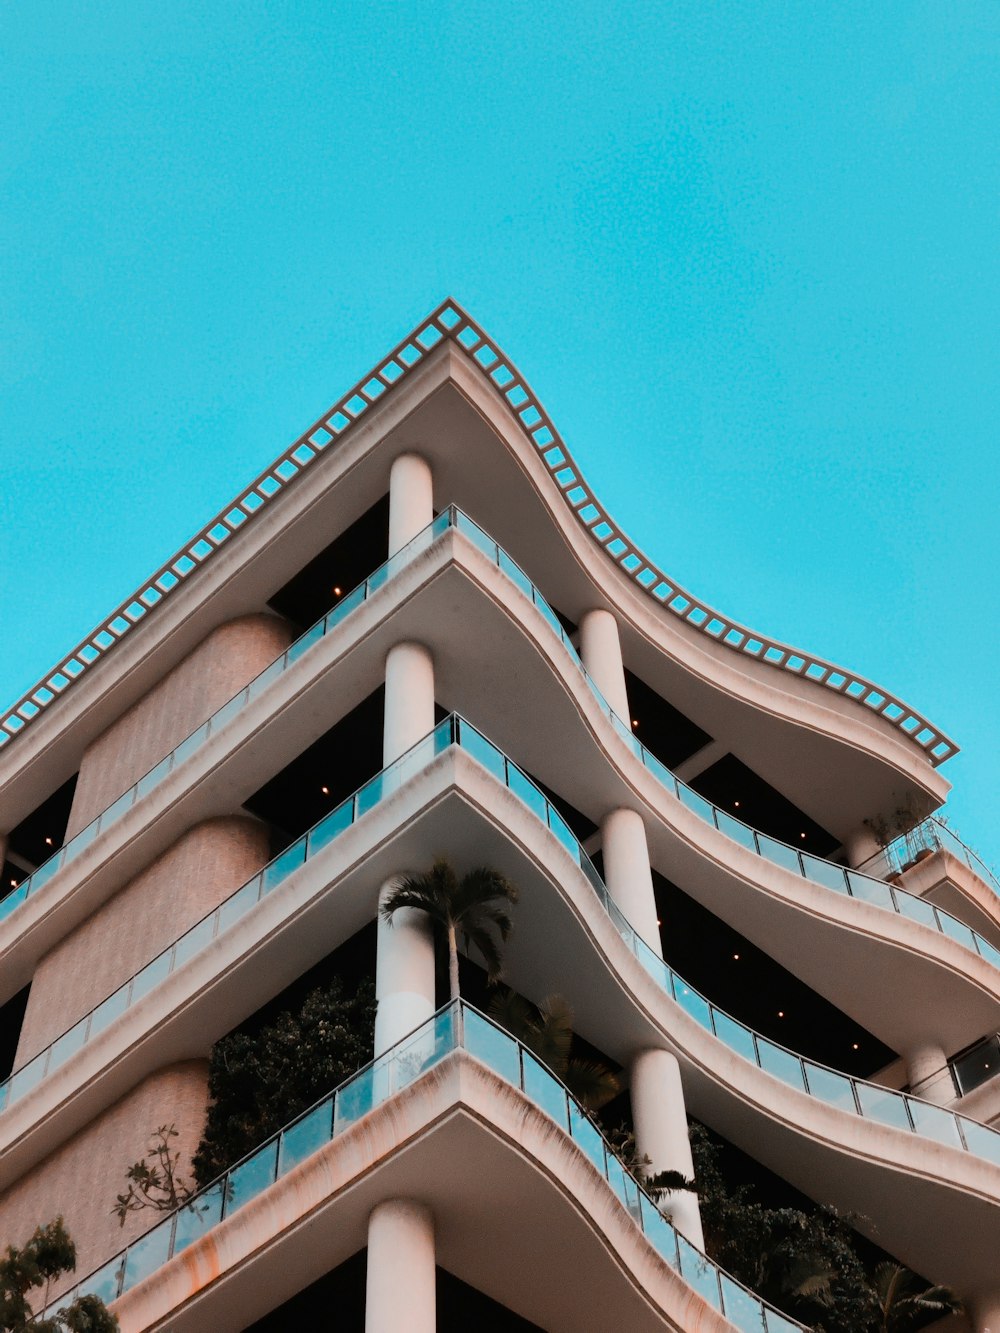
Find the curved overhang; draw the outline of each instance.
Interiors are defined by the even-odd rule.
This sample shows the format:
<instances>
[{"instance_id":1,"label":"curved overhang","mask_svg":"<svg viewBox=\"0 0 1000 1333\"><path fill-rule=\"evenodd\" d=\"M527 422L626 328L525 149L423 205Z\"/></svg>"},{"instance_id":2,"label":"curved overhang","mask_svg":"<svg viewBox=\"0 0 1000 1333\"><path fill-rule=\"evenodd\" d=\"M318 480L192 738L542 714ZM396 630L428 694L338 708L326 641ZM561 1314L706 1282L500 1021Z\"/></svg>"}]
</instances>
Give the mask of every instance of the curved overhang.
<instances>
[{"instance_id":1,"label":"curved overhang","mask_svg":"<svg viewBox=\"0 0 1000 1333\"><path fill-rule=\"evenodd\" d=\"M322 639L311 646L104 833L0 925L0 973L9 994L30 977L35 961L57 940L199 821L231 811L313 739L316 716L329 722L359 702L390 645L401 638L423 638L439 661L438 698L480 725L506 752L598 822L606 811L625 805L639 810L646 821L653 865L897 1051L928 1037L924 997L935 993L934 1036L947 1051L959 1049L997 1024L1000 973L976 953L918 921L839 893L758 856L704 821L646 769L608 718L548 619L465 534L450 528L435 539ZM537 722L529 729L506 701L512 689L537 707ZM445 650L458 629L467 637L461 660Z\"/></svg>"},{"instance_id":2,"label":"curved overhang","mask_svg":"<svg viewBox=\"0 0 1000 1333\"><path fill-rule=\"evenodd\" d=\"M258 608L298 567L384 491L391 459L416 447L433 463L438 497L463 504L479 517L545 587L550 598L569 616L595 605L611 605L620 617L628 664L750 765L774 786L793 790L805 811L845 837L888 801L909 798L917 810L940 804L949 786L934 767L956 748L923 718L868 682L752 633L682 593L624 539L587 491L547 417L521 377L454 303L446 303L370 375L132 598L0 723L0 732L18 743L0 748L0 792L14 820L42 797L54 774L72 772L85 745L218 623Z\"/></svg>"},{"instance_id":3,"label":"curved overhang","mask_svg":"<svg viewBox=\"0 0 1000 1333\"><path fill-rule=\"evenodd\" d=\"M682 1063L687 1103L695 1114L818 1200L864 1216L861 1225L916 1270L970 1293L1000 1241L1000 1163L854 1113L790 1087L727 1047L669 995L632 952L571 852L535 814L468 754L451 746L302 866L0 1117L0 1187L22 1173L108 1104L162 1064L204 1054L211 1042L373 917L378 887L389 875L425 862L444 847L459 868L486 860L521 885L516 929L505 958L510 984L537 1001L554 989L566 994L575 1009L577 1031L625 1066L635 1052L653 1046L671 1050Z\"/></svg>"},{"instance_id":4,"label":"curved overhang","mask_svg":"<svg viewBox=\"0 0 1000 1333\"><path fill-rule=\"evenodd\" d=\"M433 1212L437 1263L531 1322L554 1333L578 1333L579 1329L624 1327L639 1333L732 1333L734 1328L661 1258L583 1151L524 1095L465 1052L457 1051L327 1144L252 1201L116 1301L112 1307L124 1333L151 1331L236 1333L366 1246L368 1218L376 1204L394 1198L420 1198ZM553 1282L552 1237L573 1257L573 1280Z\"/></svg>"}]
</instances>

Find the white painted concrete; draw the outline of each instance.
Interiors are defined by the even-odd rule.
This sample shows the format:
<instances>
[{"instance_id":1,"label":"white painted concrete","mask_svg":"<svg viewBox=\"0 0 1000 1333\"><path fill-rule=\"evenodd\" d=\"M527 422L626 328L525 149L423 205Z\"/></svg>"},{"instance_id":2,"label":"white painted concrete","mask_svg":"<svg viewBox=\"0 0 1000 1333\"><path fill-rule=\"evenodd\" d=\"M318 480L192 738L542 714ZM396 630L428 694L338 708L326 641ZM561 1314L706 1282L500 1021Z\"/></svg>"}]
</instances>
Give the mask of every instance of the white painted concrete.
<instances>
[{"instance_id":1,"label":"white painted concrete","mask_svg":"<svg viewBox=\"0 0 1000 1333\"><path fill-rule=\"evenodd\" d=\"M609 705L627 725L631 722L617 619L609 611L594 608L583 615L579 622L580 656L586 668Z\"/></svg>"},{"instance_id":2,"label":"white painted concrete","mask_svg":"<svg viewBox=\"0 0 1000 1333\"><path fill-rule=\"evenodd\" d=\"M388 765L434 729L434 664L430 651L421 644L405 642L395 645L387 654L385 666L385 695L383 764Z\"/></svg>"},{"instance_id":3,"label":"white painted concrete","mask_svg":"<svg viewBox=\"0 0 1000 1333\"><path fill-rule=\"evenodd\" d=\"M376 996L378 1005L375 1024L374 1053L377 1057L429 1018L435 1009L435 960L432 928L426 913L411 908L396 911L390 924L379 915L377 931ZM398 881L394 877L384 884L379 895L379 908Z\"/></svg>"},{"instance_id":4,"label":"white painted concrete","mask_svg":"<svg viewBox=\"0 0 1000 1333\"><path fill-rule=\"evenodd\" d=\"M435 1253L434 1221L430 1209L418 1201L409 1199L392 1199L376 1205L370 1216L368 1238L365 1333L435 1333L436 1324Z\"/></svg>"},{"instance_id":5,"label":"white painted concrete","mask_svg":"<svg viewBox=\"0 0 1000 1333\"><path fill-rule=\"evenodd\" d=\"M843 845L846 853L848 862L851 867L857 867L863 864L879 851L879 843L870 829L862 823L845 837Z\"/></svg>"},{"instance_id":6,"label":"white painted concrete","mask_svg":"<svg viewBox=\"0 0 1000 1333\"><path fill-rule=\"evenodd\" d=\"M433 481L430 466L420 455L407 453L395 458L390 470L389 501L389 556L394 555L433 520Z\"/></svg>"},{"instance_id":7,"label":"white painted concrete","mask_svg":"<svg viewBox=\"0 0 1000 1333\"><path fill-rule=\"evenodd\" d=\"M601 827L605 882L613 898L628 920L658 957L662 957L656 908L645 827L642 818L635 810L620 808L608 813L602 821Z\"/></svg>"},{"instance_id":8,"label":"white painted concrete","mask_svg":"<svg viewBox=\"0 0 1000 1333\"><path fill-rule=\"evenodd\" d=\"M976 1333L1000 1333L1000 1292L975 1300L971 1304L971 1323Z\"/></svg>"},{"instance_id":9,"label":"white painted concrete","mask_svg":"<svg viewBox=\"0 0 1000 1333\"><path fill-rule=\"evenodd\" d=\"M910 1088L914 1095L937 1105L949 1105L955 1098L956 1094L953 1080L947 1065L947 1057L940 1043L929 1040L903 1052Z\"/></svg>"},{"instance_id":10,"label":"white painted concrete","mask_svg":"<svg viewBox=\"0 0 1000 1333\"><path fill-rule=\"evenodd\" d=\"M692 1179L694 1170L679 1064L675 1056L663 1049L651 1048L639 1052L631 1062L630 1091L637 1151L651 1159L650 1176L666 1170L677 1171ZM704 1238L697 1195L689 1191L675 1191L668 1196L663 1209L670 1214L677 1230L704 1252Z\"/></svg>"}]
</instances>

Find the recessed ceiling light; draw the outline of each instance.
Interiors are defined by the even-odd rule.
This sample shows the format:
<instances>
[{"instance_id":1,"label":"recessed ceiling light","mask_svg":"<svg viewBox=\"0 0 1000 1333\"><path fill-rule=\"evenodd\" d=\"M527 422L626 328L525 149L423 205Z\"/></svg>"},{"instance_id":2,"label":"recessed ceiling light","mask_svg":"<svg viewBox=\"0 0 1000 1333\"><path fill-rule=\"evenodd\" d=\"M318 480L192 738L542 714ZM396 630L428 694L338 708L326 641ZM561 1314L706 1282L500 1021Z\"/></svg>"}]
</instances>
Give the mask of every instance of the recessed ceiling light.
<instances>
[{"instance_id":1,"label":"recessed ceiling light","mask_svg":"<svg viewBox=\"0 0 1000 1333\"><path fill-rule=\"evenodd\" d=\"M329 790L328 786L322 786L321 790L323 795L329 795Z\"/></svg>"},{"instance_id":2,"label":"recessed ceiling light","mask_svg":"<svg viewBox=\"0 0 1000 1333\"><path fill-rule=\"evenodd\" d=\"M852 1046L852 1049L856 1051L859 1049L859 1043L855 1042Z\"/></svg>"},{"instance_id":3,"label":"recessed ceiling light","mask_svg":"<svg viewBox=\"0 0 1000 1333\"><path fill-rule=\"evenodd\" d=\"M333 588L333 593L336 597L341 595L341 589L338 585Z\"/></svg>"},{"instance_id":4,"label":"recessed ceiling light","mask_svg":"<svg viewBox=\"0 0 1000 1333\"><path fill-rule=\"evenodd\" d=\"M633 729L637 728L639 724L638 719L632 718L631 724Z\"/></svg>"},{"instance_id":5,"label":"recessed ceiling light","mask_svg":"<svg viewBox=\"0 0 1000 1333\"><path fill-rule=\"evenodd\" d=\"M806 838L806 834L805 832L801 832L800 834L800 838L804 839Z\"/></svg>"},{"instance_id":6,"label":"recessed ceiling light","mask_svg":"<svg viewBox=\"0 0 1000 1333\"><path fill-rule=\"evenodd\" d=\"M735 960L739 960L741 954L737 953L733 953L733 959Z\"/></svg>"},{"instance_id":7,"label":"recessed ceiling light","mask_svg":"<svg viewBox=\"0 0 1000 1333\"><path fill-rule=\"evenodd\" d=\"M657 919L657 924L658 926L662 926L662 921L661 919Z\"/></svg>"},{"instance_id":8,"label":"recessed ceiling light","mask_svg":"<svg viewBox=\"0 0 1000 1333\"><path fill-rule=\"evenodd\" d=\"M46 845L53 846L53 841L51 837L46 837L44 841L45 841Z\"/></svg>"},{"instance_id":9,"label":"recessed ceiling light","mask_svg":"<svg viewBox=\"0 0 1000 1333\"><path fill-rule=\"evenodd\" d=\"M779 1011L778 1010L777 1015L779 1018L783 1018L785 1016L784 1011Z\"/></svg>"},{"instance_id":10,"label":"recessed ceiling light","mask_svg":"<svg viewBox=\"0 0 1000 1333\"><path fill-rule=\"evenodd\" d=\"M17 883L16 879L11 879L9 884L13 887L16 887Z\"/></svg>"},{"instance_id":11,"label":"recessed ceiling light","mask_svg":"<svg viewBox=\"0 0 1000 1333\"><path fill-rule=\"evenodd\" d=\"M734 802L734 807L739 809L740 803L738 800Z\"/></svg>"}]
</instances>

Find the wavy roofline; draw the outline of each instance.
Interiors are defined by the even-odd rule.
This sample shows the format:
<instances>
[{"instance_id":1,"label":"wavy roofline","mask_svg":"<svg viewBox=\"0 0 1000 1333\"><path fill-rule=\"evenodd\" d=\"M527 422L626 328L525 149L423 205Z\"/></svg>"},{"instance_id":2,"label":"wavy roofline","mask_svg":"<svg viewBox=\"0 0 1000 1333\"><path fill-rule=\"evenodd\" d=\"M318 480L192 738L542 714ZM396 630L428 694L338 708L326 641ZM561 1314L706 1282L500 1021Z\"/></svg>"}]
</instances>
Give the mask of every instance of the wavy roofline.
<instances>
[{"instance_id":1,"label":"wavy roofline","mask_svg":"<svg viewBox=\"0 0 1000 1333\"><path fill-rule=\"evenodd\" d=\"M718 612L665 575L625 535L587 485L554 424L518 369L456 301L444 300L242 492L158 570L0 717L0 749L9 744L96 662L318 456L348 430L388 391L442 343L448 341L466 355L515 415L525 435L543 459L567 503L599 547L654 601L690 626L732 650L846 696L889 722L920 748L935 768L958 752L958 744L902 700L852 672L763 635Z\"/></svg>"}]
</instances>

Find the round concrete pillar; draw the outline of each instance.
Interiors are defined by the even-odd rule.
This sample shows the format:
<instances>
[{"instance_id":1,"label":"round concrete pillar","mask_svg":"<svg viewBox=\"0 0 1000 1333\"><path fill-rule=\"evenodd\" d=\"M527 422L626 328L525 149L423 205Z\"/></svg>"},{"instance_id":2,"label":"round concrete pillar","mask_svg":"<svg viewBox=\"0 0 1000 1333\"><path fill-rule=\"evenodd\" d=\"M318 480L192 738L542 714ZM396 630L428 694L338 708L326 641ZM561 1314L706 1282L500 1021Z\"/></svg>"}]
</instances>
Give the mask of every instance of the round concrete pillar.
<instances>
[{"instance_id":1,"label":"round concrete pillar","mask_svg":"<svg viewBox=\"0 0 1000 1333\"><path fill-rule=\"evenodd\" d=\"M628 727L631 722L617 619L608 610L595 609L585 613L579 622L580 656L587 671L611 708Z\"/></svg>"},{"instance_id":2,"label":"round concrete pillar","mask_svg":"<svg viewBox=\"0 0 1000 1333\"><path fill-rule=\"evenodd\" d=\"M619 808L606 815L601 824L602 848L605 881L612 897L634 929L658 957L662 956L656 907L645 829L641 816L631 809Z\"/></svg>"},{"instance_id":3,"label":"round concrete pillar","mask_svg":"<svg viewBox=\"0 0 1000 1333\"><path fill-rule=\"evenodd\" d=\"M1000 1293L976 1297L970 1301L968 1310L971 1327L978 1333L1000 1333Z\"/></svg>"},{"instance_id":4,"label":"round concrete pillar","mask_svg":"<svg viewBox=\"0 0 1000 1333\"><path fill-rule=\"evenodd\" d=\"M914 1096L939 1105L949 1105L957 1095L945 1052L940 1044L931 1039L903 1052L910 1089Z\"/></svg>"},{"instance_id":5,"label":"round concrete pillar","mask_svg":"<svg viewBox=\"0 0 1000 1333\"><path fill-rule=\"evenodd\" d=\"M844 838L843 844L848 863L853 868L857 868L876 855L880 850L880 845L871 830L862 823ZM877 864L871 868L877 873L880 868Z\"/></svg>"},{"instance_id":6,"label":"round concrete pillar","mask_svg":"<svg viewBox=\"0 0 1000 1333\"><path fill-rule=\"evenodd\" d=\"M633 1058L630 1074L630 1093L637 1151L651 1159L652 1165L645 1168L650 1176L666 1170L678 1171L690 1180L694 1173L681 1077L677 1059L667 1051L655 1048L641 1051ZM704 1252L704 1240L697 1195L690 1191L674 1191L661 1199L661 1207L672 1216L675 1227L700 1250Z\"/></svg>"},{"instance_id":7,"label":"round concrete pillar","mask_svg":"<svg viewBox=\"0 0 1000 1333\"><path fill-rule=\"evenodd\" d=\"M394 646L386 656L385 675L383 764L388 765L434 729L434 671L432 654L425 646L405 641Z\"/></svg>"},{"instance_id":8,"label":"round concrete pillar","mask_svg":"<svg viewBox=\"0 0 1000 1333\"><path fill-rule=\"evenodd\" d=\"M391 1199L376 1205L370 1216L368 1230L365 1331L371 1333L436 1333L436 1281L434 1225L432 1212L424 1204L408 1199Z\"/></svg>"},{"instance_id":9,"label":"round concrete pillar","mask_svg":"<svg viewBox=\"0 0 1000 1333\"><path fill-rule=\"evenodd\" d=\"M433 489L431 468L423 458L415 454L402 454L394 460L390 472L389 495L389 557L393 556L433 520Z\"/></svg>"},{"instance_id":10,"label":"round concrete pillar","mask_svg":"<svg viewBox=\"0 0 1000 1333\"><path fill-rule=\"evenodd\" d=\"M403 908L396 912L389 923L381 917L382 903L398 881L391 879L380 889L377 931L376 990L377 1008L375 1024L374 1055L378 1057L429 1018L435 1010L435 956L432 926L426 913L414 908Z\"/></svg>"}]
</instances>

